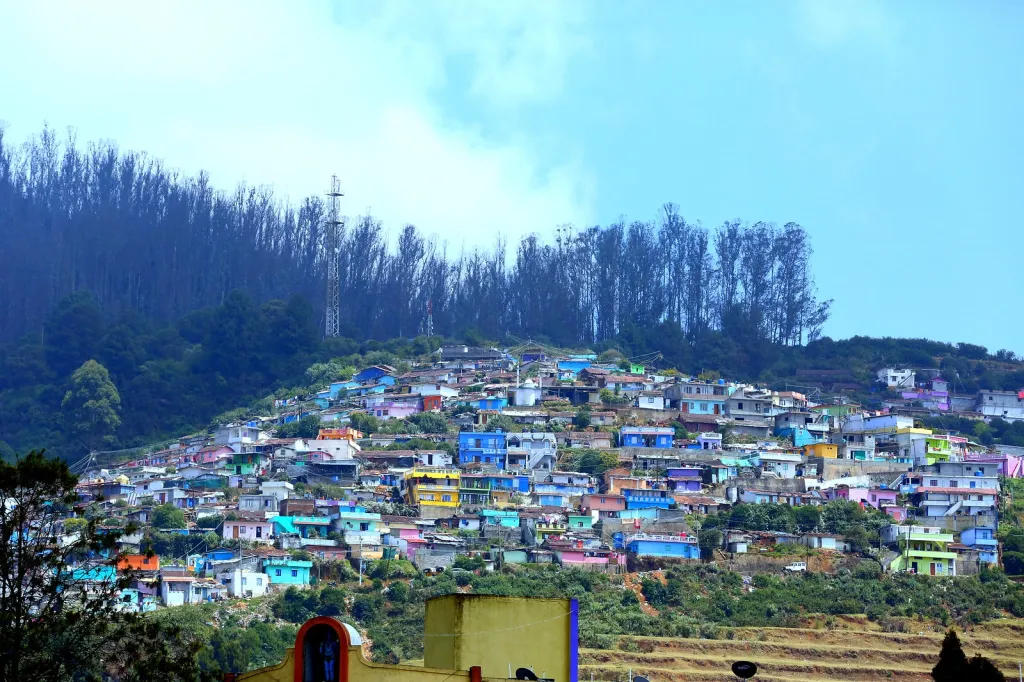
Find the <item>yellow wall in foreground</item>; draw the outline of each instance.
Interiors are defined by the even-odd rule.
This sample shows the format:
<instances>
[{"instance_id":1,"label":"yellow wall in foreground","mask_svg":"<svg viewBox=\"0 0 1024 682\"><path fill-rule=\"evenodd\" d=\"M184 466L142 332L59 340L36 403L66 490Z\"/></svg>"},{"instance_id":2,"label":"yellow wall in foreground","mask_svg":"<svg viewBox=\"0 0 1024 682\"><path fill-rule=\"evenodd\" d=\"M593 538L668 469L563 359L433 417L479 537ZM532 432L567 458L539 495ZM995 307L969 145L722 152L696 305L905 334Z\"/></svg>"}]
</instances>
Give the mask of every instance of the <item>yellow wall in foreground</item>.
<instances>
[{"instance_id":1,"label":"yellow wall in foreground","mask_svg":"<svg viewBox=\"0 0 1024 682\"><path fill-rule=\"evenodd\" d=\"M455 594L428 600L426 604L424 652L424 664L431 667L465 669L479 664L484 677L506 678L519 667L531 668L539 677L553 678L558 682L571 682L572 661L575 653L573 630L572 600L503 597L465 594Z\"/></svg>"},{"instance_id":2,"label":"yellow wall in foreground","mask_svg":"<svg viewBox=\"0 0 1024 682\"><path fill-rule=\"evenodd\" d=\"M517 668L530 668L540 677L552 678L557 682L577 682L577 609L575 599L541 599L458 594L430 599L426 602L424 652L424 666L376 664L366 660L359 645L348 646L351 642L350 630L339 621L329 617L316 617L306 622L297 633L296 646L289 649L281 663L258 670L224 678L240 682L295 682L296 671L302 661L295 658L295 652L322 627L334 629L342 644L339 682L499 682L514 676Z\"/></svg>"}]
</instances>

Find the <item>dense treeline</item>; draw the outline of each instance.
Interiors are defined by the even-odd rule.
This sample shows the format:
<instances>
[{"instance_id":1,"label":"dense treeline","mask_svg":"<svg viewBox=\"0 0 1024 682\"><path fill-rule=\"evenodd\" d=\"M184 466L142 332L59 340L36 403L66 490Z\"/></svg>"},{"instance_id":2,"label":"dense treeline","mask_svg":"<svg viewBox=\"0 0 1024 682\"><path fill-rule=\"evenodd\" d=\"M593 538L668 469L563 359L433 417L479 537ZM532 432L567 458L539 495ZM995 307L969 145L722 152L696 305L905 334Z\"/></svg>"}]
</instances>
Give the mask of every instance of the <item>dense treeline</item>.
<instances>
[{"instance_id":1,"label":"dense treeline","mask_svg":"<svg viewBox=\"0 0 1024 682\"><path fill-rule=\"evenodd\" d=\"M91 359L100 362L119 395L118 426L100 449L135 446L205 427L217 415L246 407L269 413L268 395L278 392L281 397L343 377L370 363L398 364L424 357L441 343L441 337L388 340L322 339L313 306L299 295L258 305L245 291L229 292L221 305L194 311L171 324L160 324L133 310L115 314L103 311L90 294L80 291L60 301L45 319L38 333L0 347L0 454L46 446L51 452L71 456L96 445L75 437L68 427L65 398L72 388L76 371ZM708 371L733 379L762 381L780 388L809 381L796 375L801 368L846 370L866 388L871 386L875 368L887 363L931 367L955 377L957 390L969 392L982 388L1024 388L1024 366L971 344L952 345L923 340L855 338L838 342L826 337L800 347L754 341L748 343L716 333L692 345L662 327L638 328L592 346L596 352L615 347L628 354L663 352L657 368L675 368L685 373ZM985 442L1021 443L1021 426L995 421L989 425L948 419L934 425L971 433ZM863 393L865 401L878 400L883 393ZM470 340L472 332L454 338Z\"/></svg>"},{"instance_id":2,"label":"dense treeline","mask_svg":"<svg viewBox=\"0 0 1024 682\"><path fill-rule=\"evenodd\" d=\"M74 456L103 443L99 449L134 446L204 428L221 413L250 406L269 414L269 395L281 387L294 389L323 383L365 364L383 362L398 363L398 358L422 355L437 347L438 339L397 340L386 343L340 338L321 340L312 307L302 296L258 305L243 291L234 291L218 306L192 312L171 325L158 325L132 310L108 320L91 295L83 291L63 299L44 321L41 333L0 348L0 455L46 445L54 455ZM100 362L119 395L119 423L111 438L82 441L62 413L68 391L74 383L76 370L92 359Z\"/></svg>"},{"instance_id":3,"label":"dense treeline","mask_svg":"<svg viewBox=\"0 0 1024 682\"><path fill-rule=\"evenodd\" d=\"M552 245L531 234L521 240L511 255L500 237L493 249L449 253L443 243L425 237L412 225L402 228L393 247L381 223L366 215L345 224L338 254L344 334L356 338L413 337L424 328L428 301L432 303L435 331L448 336L472 328L490 339L512 334L585 344L611 339L629 328L651 328L666 322L691 342L717 331L737 339L792 345L817 338L830 304L816 300L809 237L799 225L729 222L712 231L684 219L674 206L666 205L657 221L559 230ZM221 304L232 290L244 289L258 302L301 294L322 310L325 268L323 200L312 196L296 207L279 201L268 189L241 186L233 193L215 192L206 176L182 177L142 154L121 152L111 145L80 146L47 130L20 149L6 145L0 134L0 248L7 266L0 273L0 336L7 340L38 331L47 314L66 294L90 290L108 315L134 309L147 318L168 323L200 308Z\"/></svg>"}]
</instances>

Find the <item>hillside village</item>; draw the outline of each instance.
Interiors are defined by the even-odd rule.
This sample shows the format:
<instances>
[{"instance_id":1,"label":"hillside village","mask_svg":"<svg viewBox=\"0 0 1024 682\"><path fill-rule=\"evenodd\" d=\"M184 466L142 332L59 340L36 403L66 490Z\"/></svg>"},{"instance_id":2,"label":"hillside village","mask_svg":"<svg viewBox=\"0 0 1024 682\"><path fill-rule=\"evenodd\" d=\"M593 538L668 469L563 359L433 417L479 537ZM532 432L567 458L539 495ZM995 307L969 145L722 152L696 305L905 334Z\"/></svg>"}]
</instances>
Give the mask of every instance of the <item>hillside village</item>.
<instances>
[{"instance_id":1,"label":"hillside village","mask_svg":"<svg viewBox=\"0 0 1024 682\"><path fill-rule=\"evenodd\" d=\"M347 562L361 574L368 561L407 559L423 573L492 569L516 563L548 563L614 573L648 570L678 561L720 561L745 574L832 570L871 556L887 571L939 576L967 575L1002 561L997 535L1002 481L1021 477L1024 454L1008 446L985 447L968 437L914 426L921 414L955 414L973 419L1024 420L1024 393L984 391L974 396L957 395L938 373L924 378L905 368L879 368L877 390L882 391L882 409L868 411L846 399L826 398L830 376L799 392L656 371L627 360L601 362L592 354L564 354L542 346L507 350L446 345L431 362L400 372L387 365L372 365L315 393L276 401L274 414L182 437L174 446L118 462L96 453L81 464L79 513L100 506L109 529L133 522L141 529L120 539L127 556L115 570L135 571L139 578L122 595L121 609L141 611L232 598L256 598L271 591L314 584L337 562ZM840 502L869 514L878 539L830 527L820 511ZM759 505L794 508L796 524L744 523L736 510ZM312 423L316 435L278 437L292 425ZM80 576L100 569L85 564L75 567ZM74 514L64 524L73 534ZM154 537L178 539L155 545Z\"/></svg>"}]
</instances>

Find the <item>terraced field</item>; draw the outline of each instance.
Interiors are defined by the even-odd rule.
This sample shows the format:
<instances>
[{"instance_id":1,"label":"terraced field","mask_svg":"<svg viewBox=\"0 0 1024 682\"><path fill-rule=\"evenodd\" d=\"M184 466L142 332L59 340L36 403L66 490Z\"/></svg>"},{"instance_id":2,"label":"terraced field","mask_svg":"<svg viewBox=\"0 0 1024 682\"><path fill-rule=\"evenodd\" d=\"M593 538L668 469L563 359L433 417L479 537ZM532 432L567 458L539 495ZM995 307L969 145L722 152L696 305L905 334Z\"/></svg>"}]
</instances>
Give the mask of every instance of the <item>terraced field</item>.
<instances>
[{"instance_id":1,"label":"terraced field","mask_svg":"<svg viewBox=\"0 0 1024 682\"><path fill-rule=\"evenodd\" d=\"M734 679L729 671L734 660L750 660L758 664L760 670L754 680L764 682L789 682L894 680L906 682L931 682L930 672L937 659L944 632L920 629L921 623L908 623L908 633L887 633L862 617L844 617L836 621L833 628L733 628L734 639L702 639L623 637L617 650L581 650L581 680L588 679L625 682L631 668L634 675L644 675L654 682L717 682ZM1010 679L1017 680L1019 660L1024 660L1024 620L1007 619L978 626L960 634L965 653L969 656L980 653L996 663Z\"/></svg>"}]
</instances>

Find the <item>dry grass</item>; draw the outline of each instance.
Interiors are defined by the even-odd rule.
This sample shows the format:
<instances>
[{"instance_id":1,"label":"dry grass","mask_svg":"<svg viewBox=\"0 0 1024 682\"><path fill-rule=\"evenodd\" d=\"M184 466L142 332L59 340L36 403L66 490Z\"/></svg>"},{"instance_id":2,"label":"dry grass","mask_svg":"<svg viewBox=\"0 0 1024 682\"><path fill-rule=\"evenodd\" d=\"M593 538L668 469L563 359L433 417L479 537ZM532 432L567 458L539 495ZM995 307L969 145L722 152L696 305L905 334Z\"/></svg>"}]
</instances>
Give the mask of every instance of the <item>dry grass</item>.
<instances>
[{"instance_id":1,"label":"dry grass","mask_svg":"<svg viewBox=\"0 0 1024 682\"><path fill-rule=\"evenodd\" d=\"M755 679L764 682L802 682L892 680L911 682L928 682L941 645L943 630L909 620L903 633L884 632L861 615L832 619L830 628L823 627L824 619L810 619L806 628L731 628L733 639L718 640L644 637L623 637L629 650L582 650L581 655L581 679L625 681L629 671L646 676L654 682L715 681L730 679L730 665L735 660L751 660L758 664L759 672ZM965 652L970 656L980 652L998 665L1010 679L1016 679L1018 661L1024 658L1024 620L1006 619L985 624L960 633Z\"/></svg>"}]
</instances>

